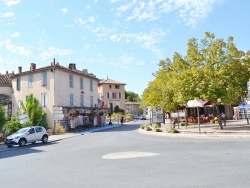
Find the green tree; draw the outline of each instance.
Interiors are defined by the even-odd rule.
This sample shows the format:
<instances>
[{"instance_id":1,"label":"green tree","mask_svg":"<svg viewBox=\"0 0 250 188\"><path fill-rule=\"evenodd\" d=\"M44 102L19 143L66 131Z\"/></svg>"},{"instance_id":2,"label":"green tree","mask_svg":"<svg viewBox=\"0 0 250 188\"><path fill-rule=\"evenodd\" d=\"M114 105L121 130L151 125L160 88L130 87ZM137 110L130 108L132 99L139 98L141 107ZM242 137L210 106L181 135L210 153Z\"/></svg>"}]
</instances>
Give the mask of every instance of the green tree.
<instances>
[{"instance_id":1,"label":"green tree","mask_svg":"<svg viewBox=\"0 0 250 188\"><path fill-rule=\"evenodd\" d=\"M155 79L149 83L142 96L143 102L145 104L155 106L164 106L164 110L177 108L178 105L185 105L187 101L196 97L209 100L216 105L218 104L218 99L220 98L224 104L238 104L240 101L240 97L246 95L246 84L249 79L250 67L250 52L248 51L245 53L237 49L237 48L233 41L233 37L229 36L226 42L224 39L217 39L213 33L205 32L204 38L200 40L193 38L189 39L187 45L187 54L183 56L176 52L173 55L172 62L169 58L164 61L160 61L159 65L159 69L155 74Z\"/></svg>"},{"instance_id":2,"label":"green tree","mask_svg":"<svg viewBox=\"0 0 250 188\"><path fill-rule=\"evenodd\" d=\"M0 104L0 130L1 130L6 122L6 116L5 115L4 106Z\"/></svg>"},{"instance_id":3,"label":"green tree","mask_svg":"<svg viewBox=\"0 0 250 188\"><path fill-rule=\"evenodd\" d=\"M125 91L125 97L126 101L133 102L140 102L141 100L138 94L135 93L131 91Z\"/></svg>"},{"instance_id":4,"label":"green tree","mask_svg":"<svg viewBox=\"0 0 250 188\"><path fill-rule=\"evenodd\" d=\"M41 125L45 116L45 114L42 109L40 105L39 106L39 101L32 95L34 94L30 94L27 98L25 106L22 102L22 106L24 110L24 113L27 113L29 118L29 124L32 125Z\"/></svg>"},{"instance_id":5,"label":"green tree","mask_svg":"<svg viewBox=\"0 0 250 188\"><path fill-rule=\"evenodd\" d=\"M17 112L16 115L10 118L12 119L6 123L3 128L3 129L6 134L11 134L26 126L26 124L20 124L18 117L19 114Z\"/></svg>"}]
</instances>

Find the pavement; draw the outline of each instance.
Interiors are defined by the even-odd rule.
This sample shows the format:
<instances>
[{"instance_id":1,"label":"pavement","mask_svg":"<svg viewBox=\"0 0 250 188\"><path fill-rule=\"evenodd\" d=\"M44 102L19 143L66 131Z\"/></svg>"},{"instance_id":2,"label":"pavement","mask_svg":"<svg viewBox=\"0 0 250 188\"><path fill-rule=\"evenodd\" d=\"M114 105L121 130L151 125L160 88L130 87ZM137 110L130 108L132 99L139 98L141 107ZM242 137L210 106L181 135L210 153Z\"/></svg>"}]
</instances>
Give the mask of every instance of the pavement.
<instances>
[{"instance_id":1,"label":"pavement","mask_svg":"<svg viewBox=\"0 0 250 188\"><path fill-rule=\"evenodd\" d=\"M226 125L227 126L223 126L223 130L221 130L218 124L214 124L210 123L202 124L201 123L199 127L197 124L190 124L186 126L175 125L175 129L179 131L179 133L167 133L167 129L173 126L168 119L164 122L166 123L161 123L161 128L162 132L147 131L142 129L138 129L139 132L143 134L147 134L161 136L180 137L205 138L203 137L212 138L250 138L250 124L247 123L247 120L227 120ZM92 133L108 129L116 128L121 126L121 124L114 124L112 125L106 125L101 127L97 127L92 129L76 132L68 133L62 133L49 136L48 142L54 142L59 141L63 139L74 137L79 135L83 135ZM2 141L0 144L0 152L10 150L20 146L15 146L12 148L7 148ZM145 122L142 120L138 121L127 122L123 125L136 124L141 124Z\"/></svg>"},{"instance_id":2,"label":"pavement","mask_svg":"<svg viewBox=\"0 0 250 188\"><path fill-rule=\"evenodd\" d=\"M248 124L246 119L242 120L228 120L226 121L226 125L225 127L223 123L223 130L221 130L219 125L218 124L208 123L200 124L200 126L197 124L190 124L186 126L177 125L176 123L175 128L175 129L179 131L179 133L167 133L167 129L173 126L169 120L168 119L164 122L166 123L161 123L161 128L162 132L158 132L146 131L142 129L139 130L141 133L159 135L163 136L190 137L208 137L215 138L213 137L226 138L250 138L250 124Z\"/></svg>"}]
</instances>

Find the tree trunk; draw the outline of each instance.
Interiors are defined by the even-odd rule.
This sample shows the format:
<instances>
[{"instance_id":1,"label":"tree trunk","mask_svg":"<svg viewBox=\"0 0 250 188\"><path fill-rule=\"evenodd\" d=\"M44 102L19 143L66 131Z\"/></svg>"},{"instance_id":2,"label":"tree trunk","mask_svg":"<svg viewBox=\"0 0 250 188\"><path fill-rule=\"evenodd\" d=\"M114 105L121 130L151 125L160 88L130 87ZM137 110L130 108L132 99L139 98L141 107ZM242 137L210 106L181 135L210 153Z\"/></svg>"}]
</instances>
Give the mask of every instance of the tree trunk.
<instances>
[{"instance_id":1,"label":"tree trunk","mask_svg":"<svg viewBox=\"0 0 250 188\"><path fill-rule=\"evenodd\" d=\"M218 117L218 122L221 130L223 130L222 121L221 122L221 117L218 105L215 105L216 112Z\"/></svg>"}]
</instances>

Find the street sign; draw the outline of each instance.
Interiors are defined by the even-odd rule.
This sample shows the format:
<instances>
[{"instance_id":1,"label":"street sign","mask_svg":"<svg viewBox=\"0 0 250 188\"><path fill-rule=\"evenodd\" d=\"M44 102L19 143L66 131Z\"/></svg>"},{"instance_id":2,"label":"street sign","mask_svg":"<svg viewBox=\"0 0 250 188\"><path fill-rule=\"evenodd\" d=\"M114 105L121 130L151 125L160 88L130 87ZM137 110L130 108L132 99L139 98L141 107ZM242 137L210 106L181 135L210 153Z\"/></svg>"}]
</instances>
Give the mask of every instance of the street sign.
<instances>
[{"instance_id":1,"label":"street sign","mask_svg":"<svg viewBox=\"0 0 250 188\"><path fill-rule=\"evenodd\" d=\"M64 109L61 107L53 107L53 111L62 111Z\"/></svg>"},{"instance_id":2,"label":"street sign","mask_svg":"<svg viewBox=\"0 0 250 188\"><path fill-rule=\"evenodd\" d=\"M53 120L63 120L64 116L64 114L62 113L53 113Z\"/></svg>"},{"instance_id":3,"label":"street sign","mask_svg":"<svg viewBox=\"0 0 250 188\"><path fill-rule=\"evenodd\" d=\"M29 120L28 114L24 114L19 116L18 117L20 124L22 124L28 122Z\"/></svg>"}]
</instances>

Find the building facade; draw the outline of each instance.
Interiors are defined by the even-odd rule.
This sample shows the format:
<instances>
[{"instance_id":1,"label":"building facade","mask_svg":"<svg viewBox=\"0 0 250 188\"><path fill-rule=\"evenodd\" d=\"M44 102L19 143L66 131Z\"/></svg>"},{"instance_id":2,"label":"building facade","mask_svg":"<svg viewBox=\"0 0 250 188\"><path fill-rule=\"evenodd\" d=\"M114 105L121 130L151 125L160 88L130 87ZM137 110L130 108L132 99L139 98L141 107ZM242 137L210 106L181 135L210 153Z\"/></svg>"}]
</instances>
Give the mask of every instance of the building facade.
<instances>
[{"instance_id":1,"label":"building facade","mask_svg":"<svg viewBox=\"0 0 250 188\"><path fill-rule=\"evenodd\" d=\"M100 107L100 102L98 99L98 87L99 79L95 75L88 73L86 69L80 70L76 70L76 65L72 63L67 67L62 66L54 61L48 66L36 69L36 64L31 63L30 70L26 71L22 71L22 67L18 67L18 73L13 75L11 78L12 80L12 87L13 91L12 96L12 115L14 116L17 111L20 114L24 113L21 106L21 102L23 102L25 106L26 99L28 95L33 94L39 101L43 109L46 114L46 121L51 128L55 127L55 121L62 120L62 118L55 117L54 110L58 107L62 110L64 118L68 118L71 114L78 112L83 113L87 113L96 109Z\"/></svg>"},{"instance_id":2,"label":"building facade","mask_svg":"<svg viewBox=\"0 0 250 188\"><path fill-rule=\"evenodd\" d=\"M12 88L11 81L11 77L14 73L9 74L7 71L6 74L0 74L0 104L4 106L4 108L7 119L10 119L12 114L11 108L12 110L11 103Z\"/></svg>"},{"instance_id":3,"label":"building facade","mask_svg":"<svg viewBox=\"0 0 250 188\"><path fill-rule=\"evenodd\" d=\"M117 106L125 111L125 83L119 82L108 78L105 80L101 80L98 85L98 92L100 100L103 101L103 108L107 109L111 109L114 110L115 106Z\"/></svg>"}]
</instances>

